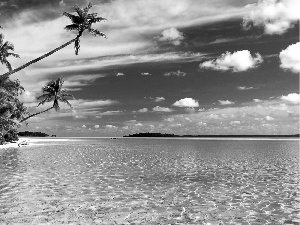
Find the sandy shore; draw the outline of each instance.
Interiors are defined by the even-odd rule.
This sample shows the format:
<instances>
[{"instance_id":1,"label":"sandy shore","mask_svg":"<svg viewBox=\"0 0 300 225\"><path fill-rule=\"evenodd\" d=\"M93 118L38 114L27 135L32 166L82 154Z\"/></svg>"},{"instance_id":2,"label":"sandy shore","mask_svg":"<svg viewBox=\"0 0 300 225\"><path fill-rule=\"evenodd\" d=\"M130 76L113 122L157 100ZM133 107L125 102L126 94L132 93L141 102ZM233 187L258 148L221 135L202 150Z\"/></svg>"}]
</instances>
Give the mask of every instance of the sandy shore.
<instances>
[{"instance_id":1,"label":"sandy shore","mask_svg":"<svg viewBox=\"0 0 300 225\"><path fill-rule=\"evenodd\" d=\"M30 146L30 144L32 141L31 139L27 138L19 138L19 140L15 143L6 143L2 145L0 145L0 149L15 148L21 147Z\"/></svg>"}]
</instances>

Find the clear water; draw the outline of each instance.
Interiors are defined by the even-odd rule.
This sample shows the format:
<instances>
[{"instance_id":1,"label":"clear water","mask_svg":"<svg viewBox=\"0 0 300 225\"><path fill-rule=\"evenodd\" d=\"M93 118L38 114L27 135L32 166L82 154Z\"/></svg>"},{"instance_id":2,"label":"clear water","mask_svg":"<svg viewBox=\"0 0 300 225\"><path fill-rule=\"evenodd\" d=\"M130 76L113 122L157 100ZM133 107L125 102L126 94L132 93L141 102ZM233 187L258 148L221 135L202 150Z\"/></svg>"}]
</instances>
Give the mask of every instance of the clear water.
<instances>
[{"instance_id":1,"label":"clear water","mask_svg":"<svg viewBox=\"0 0 300 225\"><path fill-rule=\"evenodd\" d=\"M299 140L194 140L144 139L121 139L72 139L67 142L42 142L37 145L13 149L0 150L0 224L151 224L288 224L300 224L299 207Z\"/></svg>"}]
</instances>

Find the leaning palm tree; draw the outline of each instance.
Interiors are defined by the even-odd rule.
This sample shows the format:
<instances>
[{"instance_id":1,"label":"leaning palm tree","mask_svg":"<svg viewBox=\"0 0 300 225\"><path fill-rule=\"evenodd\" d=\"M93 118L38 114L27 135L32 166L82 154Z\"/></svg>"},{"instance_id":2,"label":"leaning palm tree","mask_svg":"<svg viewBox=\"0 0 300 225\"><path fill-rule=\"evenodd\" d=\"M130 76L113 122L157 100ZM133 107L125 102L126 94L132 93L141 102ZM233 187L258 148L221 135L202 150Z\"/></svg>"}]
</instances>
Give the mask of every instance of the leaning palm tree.
<instances>
[{"instance_id":1,"label":"leaning palm tree","mask_svg":"<svg viewBox=\"0 0 300 225\"><path fill-rule=\"evenodd\" d=\"M12 56L18 58L19 58L19 55L12 52L10 51L14 51L14 45L8 41L4 42L4 35L2 34L0 34L0 62L5 65L8 69L10 71L12 71L12 69L11 65L7 59L8 57Z\"/></svg>"},{"instance_id":2,"label":"leaning palm tree","mask_svg":"<svg viewBox=\"0 0 300 225\"><path fill-rule=\"evenodd\" d=\"M57 80L48 82L48 84L42 88L42 90L43 94L36 99L41 99L41 100L37 106L37 107L47 102L52 102L53 100L53 104L52 107L37 113L29 115L29 116L19 121L23 122L32 117L48 111L52 109L55 109L56 111L60 110L59 103L60 102L66 103L68 105L72 108L70 102L66 99L70 98L74 98L72 94L67 93L66 89L62 89L63 82L64 82L62 78L58 78Z\"/></svg>"},{"instance_id":3,"label":"leaning palm tree","mask_svg":"<svg viewBox=\"0 0 300 225\"><path fill-rule=\"evenodd\" d=\"M32 64L37 62L49 56L67 46L74 42L75 42L75 54L78 55L78 52L80 48L80 40L79 40L85 30L86 30L90 33L96 36L101 36L106 38L106 35L104 33L90 27L94 24L101 21L103 21L107 19L101 17L97 17L97 13L94 13L88 14L89 9L93 6L90 2L87 7L81 9L78 5L74 6L74 10L77 15L74 15L66 12L62 14L64 15L71 19L72 23L72 24L66 26L65 29L69 31L71 31L75 30L78 32L77 36L73 39L64 44L57 48L27 63L22 66L15 69L7 73L3 74L4 75L8 75L8 76L21 70L27 67Z\"/></svg>"}]
</instances>

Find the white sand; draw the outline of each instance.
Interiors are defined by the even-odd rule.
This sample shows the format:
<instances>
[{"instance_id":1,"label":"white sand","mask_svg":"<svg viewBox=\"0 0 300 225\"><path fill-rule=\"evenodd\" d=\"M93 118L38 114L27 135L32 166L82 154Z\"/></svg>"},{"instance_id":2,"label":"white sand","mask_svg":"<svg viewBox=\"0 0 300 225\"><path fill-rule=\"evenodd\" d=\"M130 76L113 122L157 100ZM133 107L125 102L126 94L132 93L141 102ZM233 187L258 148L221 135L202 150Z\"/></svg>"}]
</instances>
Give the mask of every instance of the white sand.
<instances>
[{"instance_id":1,"label":"white sand","mask_svg":"<svg viewBox=\"0 0 300 225\"><path fill-rule=\"evenodd\" d=\"M19 138L19 140L15 143L6 143L2 145L0 145L0 149L13 148L23 147L26 146L30 146L31 139L27 138Z\"/></svg>"}]
</instances>

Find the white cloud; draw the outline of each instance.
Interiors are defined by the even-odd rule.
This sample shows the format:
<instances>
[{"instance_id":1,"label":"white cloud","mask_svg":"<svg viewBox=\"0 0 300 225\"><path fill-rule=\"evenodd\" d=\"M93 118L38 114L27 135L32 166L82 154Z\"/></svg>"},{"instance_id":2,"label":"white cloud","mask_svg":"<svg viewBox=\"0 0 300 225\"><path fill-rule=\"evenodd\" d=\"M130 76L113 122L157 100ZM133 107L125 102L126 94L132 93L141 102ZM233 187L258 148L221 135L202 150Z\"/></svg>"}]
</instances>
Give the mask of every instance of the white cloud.
<instances>
[{"instance_id":1,"label":"white cloud","mask_svg":"<svg viewBox=\"0 0 300 225\"><path fill-rule=\"evenodd\" d=\"M139 109L138 112L143 113L148 111L148 109L146 108L141 108L143 109Z\"/></svg>"},{"instance_id":2,"label":"white cloud","mask_svg":"<svg viewBox=\"0 0 300 225\"><path fill-rule=\"evenodd\" d=\"M263 101L259 99L253 99L254 102L259 103Z\"/></svg>"},{"instance_id":3,"label":"white cloud","mask_svg":"<svg viewBox=\"0 0 300 225\"><path fill-rule=\"evenodd\" d=\"M97 125L93 126L97 129L99 128L99 125Z\"/></svg>"},{"instance_id":4,"label":"white cloud","mask_svg":"<svg viewBox=\"0 0 300 225\"><path fill-rule=\"evenodd\" d=\"M250 90L255 88L253 87L239 86L238 86L237 89L240 90Z\"/></svg>"},{"instance_id":5,"label":"white cloud","mask_svg":"<svg viewBox=\"0 0 300 225\"><path fill-rule=\"evenodd\" d=\"M166 76L186 76L186 73L185 72L181 72L180 70L176 71L173 71L164 73L163 75Z\"/></svg>"},{"instance_id":6,"label":"white cloud","mask_svg":"<svg viewBox=\"0 0 300 225\"><path fill-rule=\"evenodd\" d=\"M290 93L292 94L288 94L287 96L281 96L280 99L293 104L300 104L300 94L294 93Z\"/></svg>"},{"instance_id":7,"label":"white cloud","mask_svg":"<svg viewBox=\"0 0 300 225\"><path fill-rule=\"evenodd\" d=\"M34 93L31 92L26 90L27 91L25 91L18 97L21 102L27 103L31 103L36 102L36 98L34 94Z\"/></svg>"},{"instance_id":8,"label":"white cloud","mask_svg":"<svg viewBox=\"0 0 300 225\"><path fill-rule=\"evenodd\" d=\"M110 125L106 125L105 128L112 129L116 129L117 127L118 126Z\"/></svg>"},{"instance_id":9,"label":"white cloud","mask_svg":"<svg viewBox=\"0 0 300 225\"><path fill-rule=\"evenodd\" d=\"M181 99L175 102L173 105L179 107L199 107L199 105L198 101L194 100L196 99L190 98L183 98L185 99Z\"/></svg>"},{"instance_id":10,"label":"white cloud","mask_svg":"<svg viewBox=\"0 0 300 225\"><path fill-rule=\"evenodd\" d=\"M160 102L165 100L165 98L163 97L156 97L154 101L156 102Z\"/></svg>"},{"instance_id":11,"label":"white cloud","mask_svg":"<svg viewBox=\"0 0 300 225\"><path fill-rule=\"evenodd\" d=\"M172 112L173 110L169 108L165 107L163 107L157 106L153 108L153 111L158 112Z\"/></svg>"},{"instance_id":12,"label":"white cloud","mask_svg":"<svg viewBox=\"0 0 300 225\"><path fill-rule=\"evenodd\" d=\"M260 54L256 52L255 57L251 57L250 51L246 50L240 50L242 51L237 51L233 53L227 52L218 57L217 59L213 60L206 61L200 64L200 68L205 69L210 69L223 71L232 70L233 72L237 72L246 71L253 68L257 67L259 64L263 62L263 60Z\"/></svg>"},{"instance_id":13,"label":"white cloud","mask_svg":"<svg viewBox=\"0 0 300 225\"><path fill-rule=\"evenodd\" d=\"M146 76L152 75L150 73L146 72L142 72L141 75Z\"/></svg>"},{"instance_id":14,"label":"white cloud","mask_svg":"<svg viewBox=\"0 0 300 225\"><path fill-rule=\"evenodd\" d=\"M183 33L177 30L177 29L173 27L171 28L164 30L159 38L159 41L167 41L172 43L176 46L180 45L184 39L184 37Z\"/></svg>"},{"instance_id":15,"label":"white cloud","mask_svg":"<svg viewBox=\"0 0 300 225\"><path fill-rule=\"evenodd\" d=\"M284 50L281 51L279 55L281 63L280 67L284 69L288 69L295 73L300 73L300 53L299 55L300 49L300 42L295 43L297 44L293 44L289 46Z\"/></svg>"},{"instance_id":16,"label":"white cloud","mask_svg":"<svg viewBox=\"0 0 300 225\"><path fill-rule=\"evenodd\" d=\"M136 123L136 124L133 125L135 126L142 126L144 125L140 123Z\"/></svg>"},{"instance_id":17,"label":"white cloud","mask_svg":"<svg viewBox=\"0 0 300 225\"><path fill-rule=\"evenodd\" d=\"M168 118L164 119L164 121L173 122L174 120L174 118Z\"/></svg>"},{"instance_id":18,"label":"white cloud","mask_svg":"<svg viewBox=\"0 0 300 225\"><path fill-rule=\"evenodd\" d=\"M115 75L117 76L124 76L125 74L120 72Z\"/></svg>"},{"instance_id":19,"label":"white cloud","mask_svg":"<svg viewBox=\"0 0 300 225\"><path fill-rule=\"evenodd\" d=\"M251 26L251 25L259 27L263 27L266 34L282 34L286 32L289 28L293 27L300 18L299 10L300 8L300 0L261 0L256 4L248 5L248 8L252 9L248 16L244 17L243 25L248 30Z\"/></svg>"},{"instance_id":20,"label":"white cloud","mask_svg":"<svg viewBox=\"0 0 300 225\"><path fill-rule=\"evenodd\" d=\"M234 104L234 102L227 100L218 100L219 104L222 105L230 105Z\"/></svg>"},{"instance_id":21,"label":"white cloud","mask_svg":"<svg viewBox=\"0 0 300 225\"><path fill-rule=\"evenodd\" d=\"M233 125L237 125L242 123L239 121L231 121L230 124Z\"/></svg>"},{"instance_id":22,"label":"white cloud","mask_svg":"<svg viewBox=\"0 0 300 225\"><path fill-rule=\"evenodd\" d=\"M86 128L86 125L82 125L82 128Z\"/></svg>"},{"instance_id":23,"label":"white cloud","mask_svg":"<svg viewBox=\"0 0 300 225\"><path fill-rule=\"evenodd\" d=\"M269 116L267 116L264 118L268 121L270 121L274 120L274 118Z\"/></svg>"}]
</instances>

